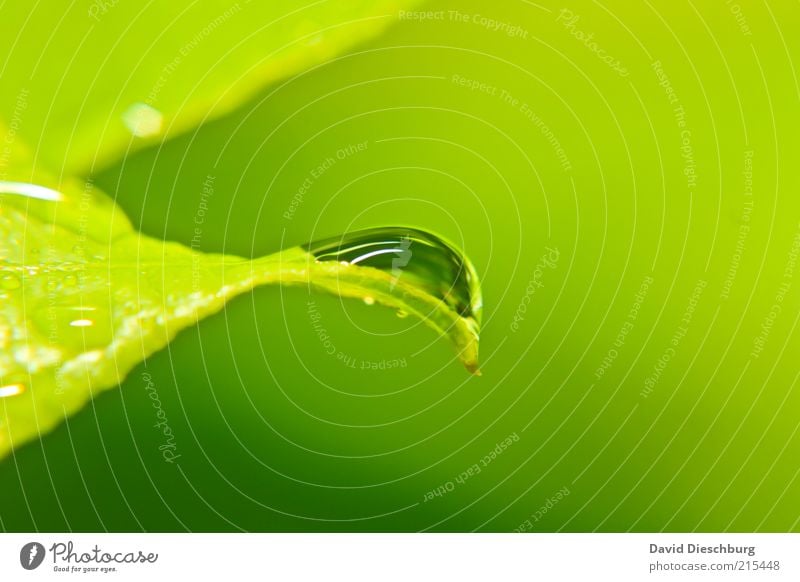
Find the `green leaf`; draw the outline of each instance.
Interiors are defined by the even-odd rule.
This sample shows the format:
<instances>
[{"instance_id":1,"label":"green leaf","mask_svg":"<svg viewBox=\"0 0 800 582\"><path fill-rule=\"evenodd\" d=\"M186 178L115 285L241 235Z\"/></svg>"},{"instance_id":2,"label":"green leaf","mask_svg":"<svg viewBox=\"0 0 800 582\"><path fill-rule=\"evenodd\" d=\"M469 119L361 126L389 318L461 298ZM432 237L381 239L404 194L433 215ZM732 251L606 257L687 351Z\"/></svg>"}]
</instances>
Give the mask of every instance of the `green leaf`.
<instances>
[{"instance_id":1,"label":"green leaf","mask_svg":"<svg viewBox=\"0 0 800 582\"><path fill-rule=\"evenodd\" d=\"M219 310L230 299L263 284L308 285L345 297L358 298L421 317L427 324L451 340L466 367L476 373L481 300L477 277L466 259L435 236L407 229L402 249L410 249L403 262L385 262L394 251L385 249L386 230L371 231L332 244L329 240L303 248L293 248L256 260L224 255L198 253L179 244L159 241L134 231L120 209L90 182L58 182L39 174L37 186L25 181L25 175L13 174L14 180L0 182L0 456L52 428L99 393L118 385L137 363L167 344L182 329ZM347 253L362 248L372 240L384 247L346 259ZM15 169L26 165L15 158ZM415 243L419 260L413 257Z\"/></svg>"},{"instance_id":2,"label":"green leaf","mask_svg":"<svg viewBox=\"0 0 800 582\"><path fill-rule=\"evenodd\" d=\"M225 114L266 84L294 75L341 53L376 34L398 18L398 10L416 4L419 0L284 0L280 2L220 1L123 2L116 0L89 0L62 7L52 3L4 3L0 32L0 52L4 57L0 73L3 90L0 94L0 116L43 157L47 166L75 175L91 173L89 169L108 162L128 150L184 132L206 119Z\"/></svg>"},{"instance_id":3,"label":"green leaf","mask_svg":"<svg viewBox=\"0 0 800 582\"><path fill-rule=\"evenodd\" d=\"M418 317L451 340L466 368L476 373L481 299L476 275L466 258L435 236L404 228L402 254L413 239L421 251L404 276L382 258L362 262L320 257L319 248L293 248L259 259L199 253L183 246L146 237L135 231L122 211L89 180L57 179L41 170L43 165L60 169L63 177L108 161L130 149L170 137L235 107L266 83L297 73L377 33L414 1L298 2L280 3L180 2L147 4L98 2L64 12L21 5L4 9L0 46L7 58L1 73L4 90L0 95L0 134L6 137L0 163L0 459L21 444L47 432L102 391L118 386L135 365L167 344L180 330L221 309L229 299L263 284L310 285L338 295L378 303ZM26 29L47 30L47 35L31 35ZM34 143L35 156L23 143Z\"/></svg>"}]
</instances>

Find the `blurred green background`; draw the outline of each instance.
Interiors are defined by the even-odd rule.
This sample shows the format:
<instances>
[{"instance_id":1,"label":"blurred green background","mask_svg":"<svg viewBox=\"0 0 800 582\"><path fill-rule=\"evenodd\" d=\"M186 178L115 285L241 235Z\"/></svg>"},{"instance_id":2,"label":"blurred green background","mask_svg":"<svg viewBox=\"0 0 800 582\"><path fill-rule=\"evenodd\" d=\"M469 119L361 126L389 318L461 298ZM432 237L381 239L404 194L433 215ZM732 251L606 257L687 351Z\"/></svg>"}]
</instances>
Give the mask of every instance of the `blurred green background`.
<instances>
[{"instance_id":1,"label":"blurred green background","mask_svg":"<svg viewBox=\"0 0 800 582\"><path fill-rule=\"evenodd\" d=\"M270 74L249 67L270 55L247 31L275 37L255 3L179 3L170 9L184 25L179 31L126 2L0 8L7 16L2 44L2 114L11 120L25 90L21 123L28 141L54 169L91 175L145 233L209 251L253 256L372 225L414 225L441 234L465 250L483 279L482 377L471 377L458 363L449 345L420 323L375 307L296 289L265 288L235 300L138 367L118 390L104 394L41 441L26 445L0 463L0 526L7 531L420 531L800 531L799 343L800 247L799 157L800 90L794 64L800 53L796 7L787 2L527 2L434 2L408 6L376 2L371 19L381 25L359 37L359 23L329 2L295 6L299 24L286 29L314 58ZM213 20L237 6L183 58L152 105L201 111L149 141L115 137L120 113L158 83L166 65ZM175 437L175 462L165 462L148 384L152 381ZM329 25L347 24L333 40L317 34L322 9ZM330 341L321 342L309 315L317 310ZM223 106L219 91L241 95ZM105 153L112 145L124 153L118 161ZM205 94L201 79L217 78Z\"/></svg>"}]
</instances>

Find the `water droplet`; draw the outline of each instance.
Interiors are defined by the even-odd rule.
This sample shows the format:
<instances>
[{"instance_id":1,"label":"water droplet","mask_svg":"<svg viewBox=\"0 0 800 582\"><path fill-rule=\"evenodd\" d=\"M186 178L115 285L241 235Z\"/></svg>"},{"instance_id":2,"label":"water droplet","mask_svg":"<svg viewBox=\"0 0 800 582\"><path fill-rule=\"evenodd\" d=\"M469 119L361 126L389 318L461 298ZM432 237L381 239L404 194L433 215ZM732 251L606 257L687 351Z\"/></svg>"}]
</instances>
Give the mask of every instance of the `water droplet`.
<instances>
[{"instance_id":1,"label":"water droplet","mask_svg":"<svg viewBox=\"0 0 800 582\"><path fill-rule=\"evenodd\" d=\"M25 391L25 386L21 384L17 383L15 384L6 385L4 386L0 386L0 398L10 397L15 396L21 394Z\"/></svg>"},{"instance_id":2,"label":"water droplet","mask_svg":"<svg viewBox=\"0 0 800 582\"><path fill-rule=\"evenodd\" d=\"M84 351L107 346L113 340L113 327L109 309L98 307L103 304L101 297L78 296L55 303L44 302L34 313L33 320L42 333L53 341L62 344L84 349ZM106 305L109 298L105 297ZM87 303L87 299L93 302Z\"/></svg>"},{"instance_id":3,"label":"water droplet","mask_svg":"<svg viewBox=\"0 0 800 582\"><path fill-rule=\"evenodd\" d=\"M469 260L453 246L435 235L418 229L399 227L389 227L357 231L340 236L313 242L302 247L314 256L317 261L337 261L341 263L379 269L392 275L392 289L399 282L418 288L443 301L464 318L473 321L475 328L479 327L482 308L482 299L477 275ZM369 299L375 300L371 297L364 297L365 303Z\"/></svg>"},{"instance_id":4,"label":"water droplet","mask_svg":"<svg viewBox=\"0 0 800 582\"><path fill-rule=\"evenodd\" d=\"M375 299L371 296L366 296L363 298L363 302L367 305L372 306L370 305L374 305L375 301Z\"/></svg>"},{"instance_id":5,"label":"water droplet","mask_svg":"<svg viewBox=\"0 0 800 582\"><path fill-rule=\"evenodd\" d=\"M21 286L21 282L17 276L12 274L4 275L0 281L0 287L6 290L13 290L18 288Z\"/></svg>"},{"instance_id":6,"label":"water droplet","mask_svg":"<svg viewBox=\"0 0 800 582\"><path fill-rule=\"evenodd\" d=\"M402 310L398 310L396 313L397 317L401 319L407 318L408 314L406 311Z\"/></svg>"},{"instance_id":7,"label":"water droplet","mask_svg":"<svg viewBox=\"0 0 800 582\"><path fill-rule=\"evenodd\" d=\"M143 103L135 103L126 110L122 117L123 122L132 134L137 137L149 137L160 133L163 125L163 114L155 108Z\"/></svg>"}]
</instances>

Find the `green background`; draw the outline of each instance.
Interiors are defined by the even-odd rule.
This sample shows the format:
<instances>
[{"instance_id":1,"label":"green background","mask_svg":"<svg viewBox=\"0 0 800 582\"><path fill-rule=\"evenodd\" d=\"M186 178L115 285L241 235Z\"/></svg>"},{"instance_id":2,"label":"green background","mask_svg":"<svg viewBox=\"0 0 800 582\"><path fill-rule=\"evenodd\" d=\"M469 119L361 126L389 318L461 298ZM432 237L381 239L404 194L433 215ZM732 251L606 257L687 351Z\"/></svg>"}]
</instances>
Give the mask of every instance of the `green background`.
<instances>
[{"instance_id":1,"label":"green background","mask_svg":"<svg viewBox=\"0 0 800 582\"><path fill-rule=\"evenodd\" d=\"M798 141L800 91L793 61L800 58L797 7L789 2L502 2L426 2L410 10L441 11L441 19L412 20L393 8L384 10L386 30L297 75L277 80L225 115L125 155L119 163L97 162L83 167L146 234L191 245L201 201L208 204L197 245L204 251L254 256L371 225L414 225L441 234L465 250L481 275L485 304L480 377L471 377L458 363L449 345L418 321L397 318L391 311L295 289L265 288L238 299L138 367L118 390L104 394L39 442L29 443L0 464L0 526L7 531L241 531L800 531L798 332L800 277L792 265L800 248ZM35 92L60 74L45 63L89 51L121 51L98 28L79 49L53 43L31 56L6 42L3 55L22 72L4 86L3 111L9 116L20 87L31 85L31 111L53 97ZM216 39L212 33L187 61L221 58L255 7L244 2ZM175 436L177 463L166 463L144 372L150 375ZM70 8L54 36L70 36L69 19L86 19L85 3ZM312 299L336 353L319 340L309 315ZM71 134L71 122L57 117L30 131ZM195 82L187 74L168 79L171 90L191 94ZM483 467L480 460L514 433L519 439ZM482 24L481 15L519 28L511 35ZM289 219L284 214L309 176L313 182ZM406 367L372 370L370 363L397 359ZM364 150L337 160L336 151L361 142ZM536 267L549 249L558 249L553 266ZM311 172L331 156L336 162L314 179ZM115 95L121 86L107 83L90 90ZM626 76L600 60L605 54L618 60ZM203 183L212 175L214 195L202 199ZM482 470L460 483L456 478L477 463ZM663 71L677 101L672 102L656 69ZM42 33L30 24L19 37ZM458 79L485 84L473 91Z\"/></svg>"}]
</instances>

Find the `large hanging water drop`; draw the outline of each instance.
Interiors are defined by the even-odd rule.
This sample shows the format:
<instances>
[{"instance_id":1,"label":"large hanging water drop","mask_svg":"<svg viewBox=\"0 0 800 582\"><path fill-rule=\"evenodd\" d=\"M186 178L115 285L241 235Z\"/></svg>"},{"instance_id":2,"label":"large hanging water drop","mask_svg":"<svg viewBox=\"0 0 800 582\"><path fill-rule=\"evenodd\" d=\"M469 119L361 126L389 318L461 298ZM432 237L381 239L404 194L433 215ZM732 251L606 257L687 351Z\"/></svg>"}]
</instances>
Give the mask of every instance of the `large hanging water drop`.
<instances>
[{"instance_id":1,"label":"large hanging water drop","mask_svg":"<svg viewBox=\"0 0 800 582\"><path fill-rule=\"evenodd\" d=\"M402 227L389 227L360 230L340 236L316 241L303 247L319 261L335 261L383 270L391 274L394 279L410 283L441 299L461 316L472 319L479 324L482 310L482 301L478 279L473 266L465 256L444 240L430 233L418 229Z\"/></svg>"},{"instance_id":2,"label":"large hanging water drop","mask_svg":"<svg viewBox=\"0 0 800 582\"><path fill-rule=\"evenodd\" d=\"M330 262L379 270L389 276L388 292L405 296L419 294L441 301L459 320L474 337L474 347L476 351L482 311L482 299L479 281L474 268L466 256L440 237L419 229L404 227L388 227L361 230L307 244L302 248L314 257L316 262ZM477 371L477 363L462 355L465 364L472 371ZM375 298L371 295L363 297L364 301L374 302ZM429 313L418 313L422 318L427 318ZM449 330L438 327L441 332L447 334ZM406 316L406 311L401 308L400 313Z\"/></svg>"}]
</instances>

